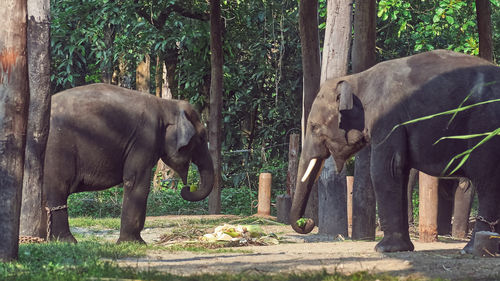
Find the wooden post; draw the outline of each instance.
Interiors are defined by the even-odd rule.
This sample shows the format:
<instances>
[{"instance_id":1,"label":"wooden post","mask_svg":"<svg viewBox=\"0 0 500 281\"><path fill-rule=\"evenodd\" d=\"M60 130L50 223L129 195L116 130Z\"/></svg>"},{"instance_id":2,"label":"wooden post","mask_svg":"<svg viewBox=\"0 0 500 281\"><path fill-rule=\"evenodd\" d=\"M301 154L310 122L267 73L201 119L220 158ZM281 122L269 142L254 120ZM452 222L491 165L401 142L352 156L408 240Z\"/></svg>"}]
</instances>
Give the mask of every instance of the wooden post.
<instances>
[{"instance_id":1,"label":"wooden post","mask_svg":"<svg viewBox=\"0 0 500 281\"><path fill-rule=\"evenodd\" d=\"M352 235L352 225L353 201L353 187L354 177L352 176L346 176L347 192L347 207L348 227L348 233L351 238Z\"/></svg>"},{"instance_id":2,"label":"wooden post","mask_svg":"<svg viewBox=\"0 0 500 281\"><path fill-rule=\"evenodd\" d=\"M264 216L270 216L270 211L271 201L270 203L271 195L271 189L272 175L269 173L261 173L259 176L259 180L258 203L258 210L257 215Z\"/></svg>"},{"instance_id":3,"label":"wooden post","mask_svg":"<svg viewBox=\"0 0 500 281\"><path fill-rule=\"evenodd\" d=\"M419 175L419 226L420 242L437 242L437 218L438 192L438 178L430 176L424 173L420 172Z\"/></svg>"},{"instance_id":4,"label":"wooden post","mask_svg":"<svg viewBox=\"0 0 500 281\"><path fill-rule=\"evenodd\" d=\"M289 144L288 161L287 184L287 193L292 198L295 191L295 185L297 180L298 164L298 157L300 134L291 134L289 138Z\"/></svg>"}]
</instances>

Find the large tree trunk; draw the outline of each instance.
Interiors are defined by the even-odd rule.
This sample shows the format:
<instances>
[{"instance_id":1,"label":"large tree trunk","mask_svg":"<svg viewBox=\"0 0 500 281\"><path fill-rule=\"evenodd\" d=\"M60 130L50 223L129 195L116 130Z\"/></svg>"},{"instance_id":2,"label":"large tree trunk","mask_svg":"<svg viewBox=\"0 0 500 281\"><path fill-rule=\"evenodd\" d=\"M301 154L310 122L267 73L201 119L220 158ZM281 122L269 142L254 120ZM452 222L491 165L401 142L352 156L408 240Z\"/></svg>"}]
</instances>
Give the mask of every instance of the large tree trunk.
<instances>
[{"instance_id":1,"label":"large tree trunk","mask_svg":"<svg viewBox=\"0 0 500 281\"><path fill-rule=\"evenodd\" d=\"M305 136L307 121L312 104L319 90L320 84L321 73L320 52L318 22L318 0L301 0L299 4L299 26L302 56L303 80L303 101L302 105L303 109L302 116L302 144ZM311 192L308 202L306 212L306 216L318 222L318 189L316 183Z\"/></svg>"},{"instance_id":2,"label":"large tree trunk","mask_svg":"<svg viewBox=\"0 0 500 281\"><path fill-rule=\"evenodd\" d=\"M328 0L327 5L327 18L321 70L321 83L328 79L342 76L347 74L349 58L349 49L351 41L352 29L352 0ZM339 234L344 236L348 236L347 217L347 202L345 174L345 169L340 173L336 173L335 162L330 160L325 161L325 171L332 171L329 173L322 172L318 184L318 196L319 206L318 222L319 232L335 236ZM334 221L330 219L328 219L333 217L340 219ZM323 211L328 215L321 215ZM342 204L337 204L337 202L342 202ZM326 197L322 198L323 193Z\"/></svg>"},{"instance_id":3,"label":"large tree trunk","mask_svg":"<svg viewBox=\"0 0 500 281\"><path fill-rule=\"evenodd\" d=\"M26 38L27 0L3 0L2 9L0 9L0 18L3 24L0 30L0 250L0 261L9 261L18 258L19 217L20 216L26 132L29 95L26 50Z\"/></svg>"},{"instance_id":4,"label":"large tree trunk","mask_svg":"<svg viewBox=\"0 0 500 281\"><path fill-rule=\"evenodd\" d=\"M492 37L491 14L491 5L490 0L475 0L476 6L477 22L479 37L479 56L489 61L493 61L493 48Z\"/></svg>"},{"instance_id":5,"label":"large tree trunk","mask_svg":"<svg viewBox=\"0 0 500 281\"><path fill-rule=\"evenodd\" d=\"M221 9L220 0L210 0L210 39L211 61L210 106L209 135L209 148L214 164L214 184L213 189L209 197L209 214L218 214L221 210L221 144L222 110L223 73L222 70L223 63L222 42L222 34Z\"/></svg>"},{"instance_id":6,"label":"large tree trunk","mask_svg":"<svg viewBox=\"0 0 500 281\"><path fill-rule=\"evenodd\" d=\"M370 162L371 148L369 145L357 154L355 160L355 166L353 190L352 221L352 239L375 239L376 201L370 175ZM355 0L354 27L354 37L352 53L352 67L353 73L357 73L367 69L375 64L376 10L376 0Z\"/></svg>"},{"instance_id":7,"label":"large tree trunk","mask_svg":"<svg viewBox=\"0 0 500 281\"><path fill-rule=\"evenodd\" d=\"M47 222L44 206L42 185L43 179L43 166L46 144L49 130L50 108L50 47L50 0L28 0L28 36L27 40L30 100L29 109L29 116L25 157L23 189L20 225L20 235L45 238Z\"/></svg>"}]
</instances>

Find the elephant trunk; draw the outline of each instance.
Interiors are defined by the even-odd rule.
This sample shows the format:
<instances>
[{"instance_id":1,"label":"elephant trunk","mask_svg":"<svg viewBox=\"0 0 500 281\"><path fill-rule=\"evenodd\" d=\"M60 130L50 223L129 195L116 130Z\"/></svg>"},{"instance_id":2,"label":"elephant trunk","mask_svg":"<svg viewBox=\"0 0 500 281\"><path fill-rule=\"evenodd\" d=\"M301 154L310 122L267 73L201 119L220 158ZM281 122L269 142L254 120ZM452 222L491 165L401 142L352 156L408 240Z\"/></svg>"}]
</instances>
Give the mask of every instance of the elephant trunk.
<instances>
[{"instance_id":1,"label":"elephant trunk","mask_svg":"<svg viewBox=\"0 0 500 281\"><path fill-rule=\"evenodd\" d=\"M191 191L189 186L182 187L181 194L182 198L188 201L198 201L202 200L208 196L211 192L213 187L214 181L214 168L211 156L208 149L208 145L202 145L194 154L192 161L198 168L200 176L200 185L195 191Z\"/></svg>"},{"instance_id":2,"label":"elephant trunk","mask_svg":"<svg viewBox=\"0 0 500 281\"><path fill-rule=\"evenodd\" d=\"M298 221L304 215L310 193L324 162L312 157L308 162L304 157L301 157L298 172L297 182L290 213L290 220L292 228L297 232L302 234L306 234L312 231L316 223L311 219L307 219L306 223L298 223Z\"/></svg>"}]
</instances>

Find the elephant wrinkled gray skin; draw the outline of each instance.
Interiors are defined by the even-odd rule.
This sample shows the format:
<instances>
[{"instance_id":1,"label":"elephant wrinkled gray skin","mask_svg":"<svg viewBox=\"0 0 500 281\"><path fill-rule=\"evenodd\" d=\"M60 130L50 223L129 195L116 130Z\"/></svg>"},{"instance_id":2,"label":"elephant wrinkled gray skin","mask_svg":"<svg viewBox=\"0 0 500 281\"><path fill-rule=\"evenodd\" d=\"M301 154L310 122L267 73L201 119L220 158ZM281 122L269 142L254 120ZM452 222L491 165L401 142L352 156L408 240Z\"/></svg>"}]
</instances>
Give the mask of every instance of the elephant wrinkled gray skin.
<instances>
[{"instance_id":1,"label":"elephant wrinkled gray skin","mask_svg":"<svg viewBox=\"0 0 500 281\"><path fill-rule=\"evenodd\" d=\"M144 243L140 233L144 226L147 199L149 192L151 177L151 170L160 158L179 175L186 185L189 166L191 161L197 166L200 174L200 187L192 193L187 186L182 189L181 194L184 199L191 201L203 200L211 192L214 180L214 172L212 160L208 150L206 129L201 123L198 115L189 103L182 101L161 99L151 95L107 84L94 84L71 89L53 95L49 135L46 152L44 176L44 191L48 208L52 208L51 215L51 238L71 242L77 242L69 230L67 209L65 207L69 195L77 192L102 190L123 183L124 194L122 207L120 237L117 242L136 241Z\"/></svg>"},{"instance_id":2,"label":"elephant wrinkled gray skin","mask_svg":"<svg viewBox=\"0 0 500 281\"><path fill-rule=\"evenodd\" d=\"M415 248L409 238L406 193L409 170L413 168L438 177L452 157L476 145L482 138L465 140L449 139L433 144L442 137L490 132L500 127L500 106L499 102L480 105L458 113L449 125L452 115L444 115L416 123L400 126L391 131L397 125L409 120L458 108L467 95L472 94L462 106L500 98L500 68L480 58L443 50L437 50L404 58L386 61L360 73L326 81L322 86L314 102L309 117L300 162L295 196L293 200L290 218L293 228L300 233L309 233L315 225L311 219L302 227L295 222L303 216L311 188L321 169L323 160L332 154L339 170L348 158L368 144L372 147L370 171L378 205L379 215L384 237L375 248L378 252L410 251ZM496 136L473 151L465 164L453 176L469 178L477 189L479 201L479 216L490 222L496 222L500 215L500 136ZM477 220L475 231L490 230L489 224ZM473 244L473 239L463 249L467 252L471 252ZM500 231L498 224L495 230Z\"/></svg>"}]
</instances>

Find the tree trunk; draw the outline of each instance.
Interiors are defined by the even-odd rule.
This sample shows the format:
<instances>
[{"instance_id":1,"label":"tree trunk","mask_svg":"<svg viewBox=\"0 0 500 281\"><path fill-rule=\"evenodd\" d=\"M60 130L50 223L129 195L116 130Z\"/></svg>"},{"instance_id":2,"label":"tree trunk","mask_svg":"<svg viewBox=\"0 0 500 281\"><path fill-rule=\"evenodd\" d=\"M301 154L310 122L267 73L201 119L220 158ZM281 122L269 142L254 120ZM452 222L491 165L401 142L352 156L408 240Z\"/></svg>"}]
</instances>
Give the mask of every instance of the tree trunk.
<instances>
[{"instance_id":1,"label":"tree trunk","mask_svg":"<svg viewBox=\"0 0 500 281\"><path fill-rule=\"evenodd\" d=\"M110 55L109 58L112 58L113 53L112 48L113 50L113 44L115 39L116 31L115 25L108 23L108 25L103 31L104 40L104 44L106 47L106 52L109 52ZM108 59L104 65L101 65L101 74L102 82L105 83L110 84L112 83L113 73L113 64L112 59Z\"/></svg>"},{"instance_id":2,"label":"tree trunk","mask_svg":"<svg viewBox=\"0 0 500 281\"><path fill-rule=\"evenodd\" d=\"M147 53L143 59L138 65L136 71L136 88L137 90L145 93L149 93L150 81L150 57Z\"/></svg>"},{"instance_id":3,"label":"tree trunk","mask_svg":"<svg viewBox=\"0 0 500 281\"><path fill-rule=\"evenodd\" d=\"M312 104L319 90L321 74L320 53L318 22L318 0L300 0L299 5L299 28L301 44L303 76L303 89L302 134L301 138L303 143L306 131L307 121ZM313 219L314 221L318 221L318 189L316 183L312 190L307 203L306 216Z\"/></svg>"},{"instance_id":4,"label":"tree trunk","mask_svg":"<svg viewBox=\"0 0 500 281\"><path fill-rule=\"evenodd\" d=\"M438 190L438 178L428 175L424 173L420 172L419 176L419 234L421 242L433 242L437 241L437 220Z\"/></svg>"},{"instance_id":5,"label":"tree trunk","mask_svg":"<svg viewBox=\"0 0 500 281\"><path fill-rule=\"evenodd\" d=\"M349 50L351 42L352 28L352 8L353 0L327 0L327 14L326 27L322 59L320 84L322 84L325 80L342 76L347 74L348 70L349 56Z\"/></svg>"},{"instance_id":6,"label":"tree trunk","mask_svg":"<svg viewBox=\"0 0 500 281\"><path fill-rule=\"evenodd\" d=\"M172 99L172 94L170 90L168 81L167 76L172 74L168 72L165 64L158 56L157 63L157 68L155 80L156 82L156 96L166 99ZM156 167L156 171L153 178L153 190L161 190L161 181L171 179L174 173L160 158L157 163ZM171 183L170 188L175 188L175 183ZM163 69L159 72L158 69Z\"/></svg>"},{"instance_id":7,"label":"tree trunk","mask_svg":"<svg viewBox=\"0 0 500 281\"><path fill-rule=\"evenodd\" d=\"M375 235L376 205L374 192L370 175L370 163L371 145L356 154L353 190L352 231L352 239L366 239L375 240ZM352 67L353 73L357 73L367 69L375 64L376 10L376 0L355 0L354 23L354 37L352 53Z\"/></svg>"},{"instance_id":8,"label":"tree trunk","mask_svg":"<svg viewBox=\"0 0 500 281\"><path fill-rule=\"evenodd\" d=\"M50 0L28 0L28 35L27 42L30 98L29 109L29 120L27 130L27 138L25 155L23 189L20 224L20 235L46 238L46 212L44 208L42 184L43 180L43 169L45 150L49 130L50 108L50 49Z\"/></svg>"},{"instance_id":9,"label":"tree trunk","mask_svg":"<svg viewBox=\"0 0 500 281\"><path fill-rule=\"evenodd\" d=\"M327 18L321 72L321 83L328 79L342 76L347 74L348 68L349 49L351 40L352 30L352 0L328 0L327 5ZM330 159L325 162L325 171L331 171L330 173L322 172L318 184L318 201L322 203L323 208L319 208L318 213L318 222L319 232L335 236L339 234L343 235L344 237L348 235L347 220L345 169L344 168L340 174L336 173L335 162ZM329 188L338 191L338 195L331 192L326 192ZM331 217L339 218L340 219L330 223ZM328 186L330 183L342 186ZM323 225L329 227L323 231ZM337 201L339 197L344 201ZM321 215L323 211L328 215ZM321 198L323 194L327 198ZM335 229L335 233L329 231ZM322 218L329 221L322 221ZM320 183L328 184L324 185Z\"/></svg>"},{"instance_id":10,"label":"tree trunk","mask_svg":"<svg viewBox=\"0 0 500 281\"><path fill-rule=\"evenodd\" d=\"M318 24L318 0L301 0L299 4L299 28L301 44L303 77L303 94L302 135L302 144L308 117L313 102L319 90L320 84L321 73L320 52Z\"/></svg>"},{"instance_id":11,"label":"tree trunk","mask_svg":"<svg viewBox=\"0 0 500 281\"><path fill-rule=\"evenodd\" d=\"M215 176L213 189L209 197L209 214L219 214L221 210L221 145L222 109L223 73L222 68L223 64L222 41L222 34L221 9L220 0L210 0L210 39L211 61L210 106L209 135L209 141L210 145L209 149L214 165L214 170Z\"/></svg>"},{"instance_id":12,"label":"tree trunk","mask_svg":"<svg viewBox=\"0 0 500 281\"><path fill-rule=\"evenodd\" d=\"M0 18L3 23L0 29L0 250L0 261L8 261L18 258L18 253L19 220L20 216L24 160L29 95L26 50L27 30L26 32L27 0L4 0L0 12Z\"/></svg>"},{"instance_id":13,"label":"tree trunk","mask_svg":"<svg viewBox=\"0 0 500 281\"><path fill-rule=\"evenodd\" d=\"M155 77L155 95L158 97L162 97L162 85L164 84L162 79L164 78L163 75L163 61L160 57L162 56L159 54L157 54L156 58Z\"/></svg>"},{"instance_id":14,"label":"tree trunk","mask_svg":"<svg viewBox=\"0 0 500 281\"><path fill-rule=\"evenodd\" d=\"M493 50L492 35L491 12L491 5L490 0L475 0L476 5L477 23L479 38L479 56L489 61L493 61Z\"/></svg>"}]
</instances>

